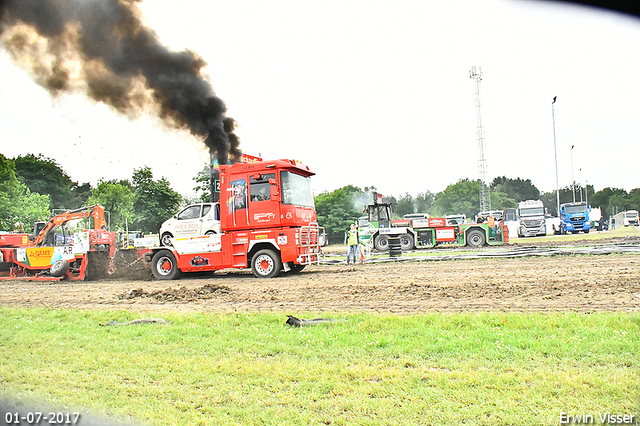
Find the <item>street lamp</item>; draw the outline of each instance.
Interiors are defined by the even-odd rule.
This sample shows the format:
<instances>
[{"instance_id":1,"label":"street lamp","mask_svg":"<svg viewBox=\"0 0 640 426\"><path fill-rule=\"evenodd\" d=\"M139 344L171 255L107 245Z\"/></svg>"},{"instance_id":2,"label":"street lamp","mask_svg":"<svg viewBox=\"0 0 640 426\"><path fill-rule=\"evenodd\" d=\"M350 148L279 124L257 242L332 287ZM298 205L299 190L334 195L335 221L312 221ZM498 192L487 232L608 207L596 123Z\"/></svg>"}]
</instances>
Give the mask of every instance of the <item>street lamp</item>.
<instances>
[{"instance_id":1,"label":"street lamp","mask_svg":"<svg viewBox=\"0 0 640 426\"><path fill-rule=\"evenodd\" d=\"M571 150L571 162L572 180L572 184L573 202L577 201L576 200L575 193L575 182L573 164L573 150L575 145L572 145Z\"/></svg>"},{"instance_id":2,"label":"street lamp","mask_svg":"<svg viewBox=\"0 0 640 426\"><path fill-rule=\"evenodd\" d=\"M578 183L580 183L580 199L581 203L583 201L583 197L582 190L583 189L582 185L581 174L582 168L579 168L579 179Z\"/></svg>"},{"instance_id":3,"label":"street lamp","mask_svg":"<svg viewBox=\"0 0 640 426\"><path fill-rule=\"evenodd\" d=\"M557 149L556 139L555 122L555 118L554 105L556 101L557 96L553 97L552 106L553 129L554 139L554 148L555 156L556 178L556 188L557 208L556 213L559 218L559 185L558 172Z\"/></svg>"}]
</instances>

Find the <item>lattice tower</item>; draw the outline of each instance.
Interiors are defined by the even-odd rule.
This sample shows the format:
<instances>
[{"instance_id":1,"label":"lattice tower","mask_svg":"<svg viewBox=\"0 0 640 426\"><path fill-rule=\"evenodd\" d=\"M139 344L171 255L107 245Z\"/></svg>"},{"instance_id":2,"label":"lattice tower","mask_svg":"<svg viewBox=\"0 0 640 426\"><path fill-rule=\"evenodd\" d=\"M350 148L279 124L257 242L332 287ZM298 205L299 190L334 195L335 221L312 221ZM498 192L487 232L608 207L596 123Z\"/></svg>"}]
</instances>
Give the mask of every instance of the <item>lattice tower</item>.
<instances>
[{"instance_id":1,"label":"lattice tower","mask_svg":"<svg viewBox=\"0 0 640 426\"><path fill-rule=\"evenodd\" d=\"M484 138L484 133L481 116L481 107L480 84L482 80L482 71L480 67L476 68L474 65L470 71L470 78L475 79L476 87L475 93L476 97L477 129L476 127L477 141L478 167L478 172L480 183L479 203L481 211L491 211L491 204L489 188L486 182L487 176L487 163L485 155Z\"/></svg>"}]
</instances>

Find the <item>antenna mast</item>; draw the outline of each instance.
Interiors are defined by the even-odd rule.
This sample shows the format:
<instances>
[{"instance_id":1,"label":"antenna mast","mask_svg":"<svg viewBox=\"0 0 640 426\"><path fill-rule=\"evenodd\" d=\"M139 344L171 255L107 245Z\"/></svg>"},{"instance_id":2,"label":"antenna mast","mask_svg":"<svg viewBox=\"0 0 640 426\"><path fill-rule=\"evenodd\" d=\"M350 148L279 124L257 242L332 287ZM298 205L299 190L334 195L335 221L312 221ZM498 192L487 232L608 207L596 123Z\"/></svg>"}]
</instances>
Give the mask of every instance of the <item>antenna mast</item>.
<instances>
[{"instance_id":1,"label":"antenna mast","mask_svg":"<svg viewBox=\"0 0 640 426\"><path fill-rule=\"evenodd\" d=\"M475 79L476 83L476 92L477 130L476 128L477 138L478 164L478 169L480 184L479 202L481 211L491 211L491 205L489 189L486 183L487 167L484 149L484 137L481 116L480 82L482 81L482 71L480 67L476 68L474 65L470 71L470 78Z\"/></svg>"}]
</instances>

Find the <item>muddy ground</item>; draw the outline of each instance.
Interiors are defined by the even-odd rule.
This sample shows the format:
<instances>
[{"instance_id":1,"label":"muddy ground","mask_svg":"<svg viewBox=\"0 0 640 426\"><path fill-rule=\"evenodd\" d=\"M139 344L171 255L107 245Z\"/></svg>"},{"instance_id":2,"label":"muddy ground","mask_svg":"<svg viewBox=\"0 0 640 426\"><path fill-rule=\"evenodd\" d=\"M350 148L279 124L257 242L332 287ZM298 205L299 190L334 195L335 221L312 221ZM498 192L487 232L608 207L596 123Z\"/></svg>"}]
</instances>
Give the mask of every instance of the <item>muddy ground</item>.
<instances>
[{"instance_id":1,"label":"muddy ground","mask_svg":"<svg viewBox=\"0 0 640 426\"><path fill-rule=\"evenodd\" d=\"M343 264L311 266L298 275L286 274L274 279L257 279L248 271L230 271L193 275L185 274L179 281L158 281L145 279L145 274L138 271L134 275L87 282L54 282L0 281L0 306L45 307L63 307L87 309L123 309L141 312L193 312L198 311L221 312L280 312L284 314L371 312L408 313L443 311L465 312L470 311L640 311L640 254L610 254L603 255L553 256L513 258L381 263L350 266Z\"/></svg>"}]
</instances>

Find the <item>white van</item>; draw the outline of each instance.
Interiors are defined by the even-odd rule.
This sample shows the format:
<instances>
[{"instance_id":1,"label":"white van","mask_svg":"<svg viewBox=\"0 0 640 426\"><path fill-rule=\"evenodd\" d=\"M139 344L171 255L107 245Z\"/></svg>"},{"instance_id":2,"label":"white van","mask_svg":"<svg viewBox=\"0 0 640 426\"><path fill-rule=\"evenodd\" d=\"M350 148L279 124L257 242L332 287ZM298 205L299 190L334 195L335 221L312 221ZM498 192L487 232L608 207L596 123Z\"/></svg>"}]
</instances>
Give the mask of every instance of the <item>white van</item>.
<instances>
[{"instance_id":1,"label":"white van","mask_svg":"<svg viewBox=\"0 0 640 426\"><path fill-rule=\"evenodd\" d=\"M220 208L219 203L200 203L187 206L173 217L162 223L159 233L160 237L160 244L163 246L171 246L171 239L204 235L217 234L221 234L220 213Z\"/></svg>"}]
</instances>

